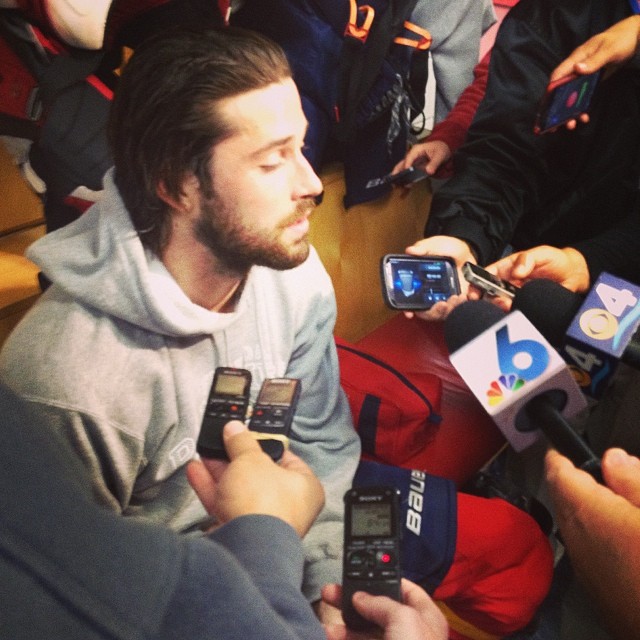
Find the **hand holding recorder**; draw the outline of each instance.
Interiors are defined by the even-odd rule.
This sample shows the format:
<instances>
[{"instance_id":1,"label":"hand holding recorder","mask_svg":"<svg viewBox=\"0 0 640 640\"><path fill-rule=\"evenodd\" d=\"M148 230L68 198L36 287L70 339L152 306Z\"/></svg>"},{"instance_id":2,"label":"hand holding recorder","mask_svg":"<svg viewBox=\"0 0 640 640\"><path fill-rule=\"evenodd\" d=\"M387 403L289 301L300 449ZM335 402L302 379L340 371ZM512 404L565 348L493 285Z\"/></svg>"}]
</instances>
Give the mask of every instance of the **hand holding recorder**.
<instances>
[{"instance_id":1,"label":"hand holding recorder","mask_svg":"<svg viewBox=\"0 0 640 640\"><path fill-rule=\"evenodd\" d=\"M384 596L372 595L361 591L354 596L354 606L361 615L383 630L382 635L373 635L349 630L342 625L324 625L328 640L361 640L374 637L386 640L446 640L448 636L448 625L444 615L423 588L406 579L402 579L401 588L403 604ZM339 607L342 600L342 588L338 585L333 584L324 586L322 593L323 601L330 605Z\"/></svg>"},{"instance_id":2,"label":"hand holding recorder","mask_svg":"<svg viewBox=\"0 0 640 640\"><path fill-rule=\"evenodd\" d=\"M400 491L394 487L372 487L351 488L344 496L345 512L343 561L342 614L347 627L356 631L367 631L375 628L375 623L360 614L354 606L352 599L355 592L364 591L372 595L383 595L402 603L400 584L401 578L400 545L401 528L400 523Z\"/></svg>"},{"instance_id":3,"label":"hand holding recorder","mask_svg":"<svg viewBox=\"0 0 640 640\"><path fill-rule=\"evenodd\" d=\"M215 372L196 447L199 454L205 458L227 460L227 455L222 436L224 426L231 420L238 420L244 422L249 409L251 376L249 370L227 367L218 367ZM269 378L264 380L251 414L249 429L262 448L274 461L278 461L288 447L288 439L301 390L301 383L298 379L284 378Z\"/></svg>"},{"instance_id":4,"label":"hand holding recorder","mask_svg":"<svg viewBox=\"0 0 640 640\"><path fill-rule=\"evenodd\" d=\"M208 513L214 516L222 524L242 515L261 514L277 517L291 525L301 537L306 534L324 505L324 492L321 484L306 463L290 451L285 451L279 464L264 455L259 445L241 421L231 421L223 429L223 439L230 462L208 459L191 461L187 466L187 474L189 481Z\"/></svg>"},{"instance_id":5,"label":"hand holding recorder","mask_svg":"<svg viewBox=\"0 0 640 640\"><path fill-rule=\"evenodd\" d=\"M586 292L590 285L590 274L585 258L578 250L568 247L563 249L545 245L530 249L514 253L488 266L485 270L501 279L506 280L518 287L522 287L526 282L537 279L545 278L556 282L569 290L580 293Z\"/></svg>"}]
</instances>

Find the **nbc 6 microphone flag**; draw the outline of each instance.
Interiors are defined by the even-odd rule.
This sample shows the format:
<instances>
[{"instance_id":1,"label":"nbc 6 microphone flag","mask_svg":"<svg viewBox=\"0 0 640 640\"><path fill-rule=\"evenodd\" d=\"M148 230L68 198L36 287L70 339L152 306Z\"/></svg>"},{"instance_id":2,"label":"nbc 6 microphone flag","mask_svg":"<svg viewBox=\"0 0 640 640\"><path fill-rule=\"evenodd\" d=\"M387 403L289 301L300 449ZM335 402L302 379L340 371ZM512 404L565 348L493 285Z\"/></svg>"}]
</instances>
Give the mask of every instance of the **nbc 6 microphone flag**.
<instances>
[{"instance_id":1,"label":"nbc 6 microphone flag","mask_svg":"<svg viewBox=\"0 0 640 640\"><path fill-rule=\"evenodd\" d=\"M543 392L552 391L562 396L560 409L566 418L575 415L586 406L586 402L564 361L526 317L519 311L513 311L452 353L450 357L451 362L472 392L492 418L516 451L520 451L535 443L543 434L536 426L527 423L526 412L520 411L528 401Z\"/></svg>"}]
</instances>

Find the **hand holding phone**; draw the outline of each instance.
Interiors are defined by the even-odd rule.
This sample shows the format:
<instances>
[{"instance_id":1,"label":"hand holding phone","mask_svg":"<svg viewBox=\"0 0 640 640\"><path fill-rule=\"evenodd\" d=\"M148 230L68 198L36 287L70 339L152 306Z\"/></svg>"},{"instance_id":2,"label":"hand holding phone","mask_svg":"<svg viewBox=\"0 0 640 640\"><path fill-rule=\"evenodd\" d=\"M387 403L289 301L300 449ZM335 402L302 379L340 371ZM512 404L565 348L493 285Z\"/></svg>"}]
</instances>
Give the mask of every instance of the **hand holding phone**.
<instances>
[{"instance_id":1,"label":"hand holding phone","mask_svg":"<svg viewBox=\"0 0 640 640\"><path fill-rule=\"evenodd\" d=\"M382 177L369 180L366 185L366 188L371 188L386 184L392 184L398 186L406 186L422 180L428 178L429 176L426 172L416 167L411 166L394 174L388 174Z\"/></svg>"},{"instance_id":2,"label":"hand holding phone","mask_svg":"<svg viewBox=\"0 0 640 640\"><path fill-rule=\"evenodd\" d=\"M358 632L374 628L375 624L362 617L353 607L352 596L357 591L363 591L375 595L386 595L397 601L402 602L401 588L400 543L400 492L394 487L363 487L350 489L344 496L345 512L342 599L342 615L347 627Z\"/></svg>"},{"instance_id":3,"label":"hand holding phone","mask_svg":"<svg viewBox=\"0 0 640 640\"><path fill-rule=\"evenodd\" d=\"M600 76L600 71L587 75L580 75L572 74L559 79L549 84L538 109L533 131L537 134L543 134L553 130L569 121L577 118L588 111L593 96Z\"/></svg>"},{"instance_id":4,"label":"hand holding phone","mask_svg":"<svg viewBox=\"0 0 640 640\"><path fill-rule=\"evenodd\" d=\"M430 308L437 302L446 300L451 296L460 293L460 289L455 262L452 258L437 256L414 256L406 254L386 254L381 260L381 277L383 297L389 307L400 310L426 310Z\"/></svg>"}]
</instances>

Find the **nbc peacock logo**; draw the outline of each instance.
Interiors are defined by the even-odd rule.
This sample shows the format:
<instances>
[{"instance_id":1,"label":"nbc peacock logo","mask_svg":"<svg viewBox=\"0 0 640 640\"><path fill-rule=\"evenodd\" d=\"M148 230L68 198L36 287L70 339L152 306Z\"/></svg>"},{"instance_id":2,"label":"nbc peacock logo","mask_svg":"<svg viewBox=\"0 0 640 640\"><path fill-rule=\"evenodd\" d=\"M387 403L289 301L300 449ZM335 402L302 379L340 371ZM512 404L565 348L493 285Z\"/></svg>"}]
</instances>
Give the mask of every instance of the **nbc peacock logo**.
<instances>
[{"instance_id":1,"label":"nbc peacock logo","mask_svg":"<svg viewBox=\"0 0 640 640\"><path fill-rule=\"evenodd\" d=\"M488 407L494 407L514 397L526 382L534 380L543 374L549 362L549 354L544 345L536 340L526 339L511 341L507 324L496 331L496 339L498 375L490 384L486 393Z\"/></svg>"},{"instance_id":2,"label":"nbc peacock logo","mask_svg":"<svg viewBox=\"0 0 640 640\"><path fill-rule=\"evenodd\" d=\"M494 406L498 405L505 400L506 397L511 395L524 386L525 381L515 374L499 375L497 380L492 381L486 393L489 406Z\"/></svg>"}]
</instances>

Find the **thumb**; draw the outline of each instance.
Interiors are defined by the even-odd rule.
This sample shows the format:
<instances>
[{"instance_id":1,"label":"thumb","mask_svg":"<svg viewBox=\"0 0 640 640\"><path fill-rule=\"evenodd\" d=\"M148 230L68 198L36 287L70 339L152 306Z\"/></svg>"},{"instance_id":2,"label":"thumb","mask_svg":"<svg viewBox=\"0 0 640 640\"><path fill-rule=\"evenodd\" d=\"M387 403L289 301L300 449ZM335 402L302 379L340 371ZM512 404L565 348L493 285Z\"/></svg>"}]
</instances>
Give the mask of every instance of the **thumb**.
<instances>
[{"instance_id":1,"label":"thumb","mask_svg":"<svg viewBox=\"0 0 640 640\"><path fill-rule=\"evenodd\" d=\"M225 449L230 460L232 461L242 455L262 451L261 447L249 432L247 426L242 422L237 420L233 420L224 425L223 438Z\"/></svg>"},{"instance_id":2,"label":"thumb","mask_svg":"<svg viewBox=\"0 0 640 640\"><path fill-rule=\"evenodd\" d=\"M606 451L602 459L603 474L607 485L610 489L636 506L640 508L640 460L637 458L628 454L624 450L617 448L613 448Z\"/></svg>"},{"instance_id":3,"label":"thumb","mask_svg":"<svg viewBox=\"0 0 640 640\"><path fill-rule=\"evenodd\" d=\"M527 252L524 252L517 256L512 269L513 278L526 279L533 271L535 264L535 260L534 256Z\"/></svg>"}]
</instances>

